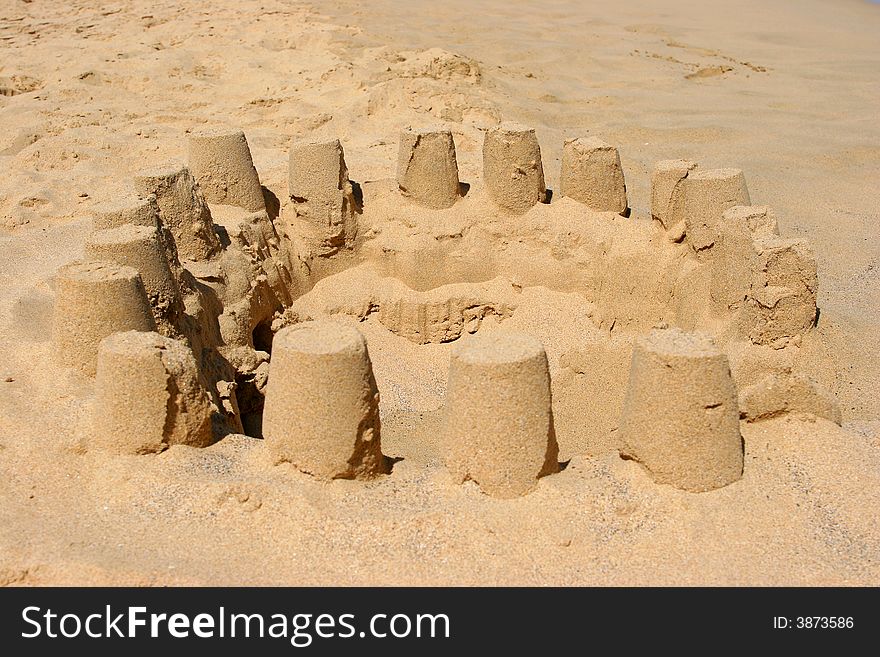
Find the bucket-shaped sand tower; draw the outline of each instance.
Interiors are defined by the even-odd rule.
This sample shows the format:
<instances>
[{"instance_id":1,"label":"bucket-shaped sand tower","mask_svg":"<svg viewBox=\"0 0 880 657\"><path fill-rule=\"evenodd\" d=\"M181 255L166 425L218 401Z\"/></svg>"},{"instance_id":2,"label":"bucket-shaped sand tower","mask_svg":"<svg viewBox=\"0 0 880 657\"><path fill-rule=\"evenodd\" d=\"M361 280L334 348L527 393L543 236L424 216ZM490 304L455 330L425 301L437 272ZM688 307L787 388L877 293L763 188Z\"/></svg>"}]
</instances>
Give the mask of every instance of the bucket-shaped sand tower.
<instances>
[{"instance_id":1,"label":"bucket-shaped sand tower","mask_svg":"<svg viewBox=\"0 0 880 657\"><path fill-rule=\"evenodd\" d=\"M664 228L669 229L678 223L684 221L684 180L698 167L695 162L682 159L662 160L656 164L651 176L651 209L652 217L661 222Z\"/></svg>"},{"instance_id":2,"label":"bucket-shaped sand tower","mask_svg":"<svg viewBox=\"0 0 880 657\"><path fill-rule=\"evenodd\" d=\"M713 246L718 236L718 225L721 221L723 212L729 208L740 205L750 205L750 198L743 173L740 169L727 168L723 169L699 170L690 171L684 180L684 216L687 240L698 253Z\"/></svg>"},{"instance_id":3,"label":"bucket-shaped sand tower","mask_svg":"<svg viewBox=\"0 0 880 657\"><path fill-rule=\"evenodd\" d=\"M423 206L435 209L451 208L459 196L459 174L453 137L451 131L442 129L417 131L409 127L400 134L397 175L398 186L401 192Z\"/></svg>"},{"instance_id":4,"label":"bucket-shaped sand tower","mask_svg":"<svg viewBox=\"0 0 880 657\"><path fill-rule=\"evenodd\" d=\"M323 479L344 478L368 478L389 471L380 443L379 398L365 339L356 328L330 321L300 323L283 329L275 335L263 416L263 434L268 447L278 462L289 462L302 471Z\"/></svg>"},{"instance_id":5,"label":"bucket-shaped sand tower","mask_svg":"<svg viewBox=\"0 0 880 657\"><path fill-rule=\"evenodd\" d=\"M322 255L331 255L339 249L352 243L357 230L354 191L349 178L342 145L338 139L323 141L308 141L295 144L291 147L289 158L288 189L296 215L307 221L315 231Z\"/></svg>"},{"instance_id":6,"label":"bucket-shaped sand tower","mask_svg":"<svg viewBox=\"0 0 880 657\"><path fill-rule=\"evenodd\" d=\"M189 139L189 166L207 201L213 203L238 206L252 212L265 209L265 202L258 174L254 166L249 146L243 131L221 127L209 127L194 131Z\"/></svg>"},{"instance_id":7,"label":"bucket-shaped sand tower","mask_svg":"<svg viewBox=\"0 0 880 657\"><path fill-rule=\"evenodd\" d=\"M558 471L558 447L555 436L551 403L550 379L546 354L540 342L532 336L518 332L498 331L485 335L479 334L461 343L451 355L446 405L442 435L444 458L449 471L457 481L474 480L486 494L496 497L508 498L527 494L535 488L540 477Z\"/></svg>"},{"instance_id":8,"label":"bucket-shaped sand tower","mask_svg":"<svg viewBox=\"0 0 880 657\"><path fill-rule=\"evenodd\" d=\"M749 298L743 310L741 321L747 335L755 344L770 344L779 339L801 335L814 326L817 318L817 295L818 283L816 259L810 242L800 239L785 239L773 234L766 234L755 238L754 245L756 255L749 293Z\"/></svg>"},{"instance_id":9,"label":"bucket-shaped sand tower","mask_svg":"<svg viewBox=\"0 0 880 657\"><path fill-rule=\"evenodd\" d=\"M486 131L483 146L483 170L484 182L490 196L496 204L514 213L523 213L536 204L546 199L546 191L540 147L534 129L510 122L505 122Z\"/></svg>"},{"instance_id":10,"label":"bucket-shaped sand tower","mask_svg":"<svg viewBox=\"0 0 880 657\"><path fill-rule=\"evenodd\" d=\"M97 261L104 261L132 267L140 273L146 290L153 306L160 309L168 308L177 302L179 293L177 283L171 271L165 251L161 243L157 227L151 226L131 224L97 231L90 235L86 242L85 251L88 258Z\"/></svg>"},{"instance_id":11,"label":"bucket-shaped sand tower","mask_svg":"<svg viewBox=\"0 0 880 657\"><path fill-rule=\"evenodd\" d=\"M339 192L343 192L349 181L348 172L341 143L337 138L324 141L305 141L293 145L289 154L289 194L291 198L307 201L327 198Z\"/></svg>"},{"instance_id":12,"label":"bucket-shaped sand tower","mask_svg":"<svg viewBox=\"0 0 880 657\"><path fill-rule=\"evenodd\" d=\"M627 390L620 424L621 454L642 464L657 483L669 484L680 489L697 492L720 488L740 479L743 469L743 450L740 432L737 393L726 355L717 348L709 336L699 333L687 333L674 328L653 331L635 341Z\"/></svg>"},{"instance_id":13,"label":"bucket-shaped sand tower","mask_svg":"<svg viewBox=\"0 0 880 657\"><path fill-rule=\"evenodd\" d=\"M155 198L152 194L142 197L132 194L122 194L96 204L93 208L93 229L100 230L114 228L129 224L145 226L156 226L158 222L158 206Z\"/></svg>"},{"instance_id":14,"label":"bucket-shaped sand tower","mask_svg":"<svg viewBox=\"0 0 880 657\"><path fill-rule=\"evenodd\" d=\"M625 181L618 150L614 147L595 137L583 137L564 141L560 183L560 191L562 195L578 201L597 211L610 211L625 215L628 211L628 206Z\"/></svg>"},{"instance_id":15,"label":"bucket-shaped sand tower","mask_svg":"<svg viewBox=\"0 0 880 657\"><path fill-rule=\"evenodd\" d=\"M211 418L214 407L199 378L196 362L190 349L183 343L152 332L129 331L110 335L99 344L95 403L93 413L93 433L91 445L109 451L122 454L142 454L159 452L171 445L207 446L214 441Z\"/></svg>"},{"instance_id":16,"label":"bucket-shaped sand tower","mask_svg":"<svg viewBox=\"0 0 880 657\"><path fill-rule=\"evenodd\" d=\"M75 368L89 375L95 375L99 342L105 337L119 331L154 331L156 327L147 295L140 274L134 268L107 262L86 261L66 265L57 271L53 326L53 340L57 358L63 365Z\"/></svg>"},{"instance_id":17,"label":"bucket-shaped sand tower","mask_svg":"<svg viewBox=\"0 0 880 657\"><path fill-rule=\"evenodd\" d=\"M204 197L188 167L172 165L142 172L134 178L136 190L142 196L154 195L159 209L160 219L173 236L180 259L196 261L209 258L221 250L221 244L213 226L211 214Z\"/></svg>"},{"instance_id":18,"label":"bucket-shaped sand tower","mask_svg":"<svg viewBox=\"0 0 880 657\"><path fill-rule=\"evenodd\" d=\"M133 193L128 193L113 197L93 207L93 229L97 231L120 228L129 225L155 227L158 232L158 238L170 268L174 271L178 271L180 264L176 244L170 230L161 220L159 216L159 207L155 196L151 194L141 197Z\"/></svg>"}]
</instances>

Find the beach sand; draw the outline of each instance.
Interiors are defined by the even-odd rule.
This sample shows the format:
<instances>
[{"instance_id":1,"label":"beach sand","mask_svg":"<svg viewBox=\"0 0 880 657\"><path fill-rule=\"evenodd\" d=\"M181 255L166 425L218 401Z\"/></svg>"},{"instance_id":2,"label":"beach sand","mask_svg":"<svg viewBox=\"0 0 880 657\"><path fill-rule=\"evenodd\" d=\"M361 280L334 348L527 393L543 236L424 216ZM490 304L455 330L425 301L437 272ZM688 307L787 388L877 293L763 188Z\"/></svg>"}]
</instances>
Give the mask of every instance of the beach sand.
<instances>
[{"instance_id":1,"label":"beach sand","mask_svg":"<svg viewBox=\"0 0 880 657\"><path fill-rule=\"evenodd\" d=\"M880 52L876 47L880 8L859 0L612 2L422 2L164 1L66 2L4 0L0 6L0 564L0 584L269 585L877 585L880 581L880 330L880 186ZM135 195L134 178L146 169L187 162L190 134L220 124L244 131L276 234L259 247L291 278L267 284L283 308L254 305L249 349L222 352L241 371L239 406L272 368L255 360L269 329L328 316L362 331L380 396L381 446L391 472L364 479L320 479L275 458L259 438L259 417L229 410L212 446L164 445L159 453L121 454L95 446L96 379L60 364L52 337L58 268L83 258L101 205ZM781 237L809 240L818 272L817 322L781 339L739 335L709 304L705 258L651 218L651 179L656 161L693 159L702 171L733 167L744 172L752 205L772 207ZM634 340L668 323L712 333L728 358L739 394L742 477L699 493L657 481L648 466L621 456L620 428ZM530 333L547 349L560 472L546 471L528 494L497 498L451 475L442 460L449 358L462 343L507 329ZM495 206L483 184L483 135L504 120L534 128L550 199L516 215ZM424 208L398 192L398 137L405 127L449 130L454 137L459 179L470 186L450 209ZM211 314L206 292L221 271L226 304L246 268L235 264L237 237L268 225L212 198L206 198L220 232L199 247L225 251L214 260L170 266L181 296L155 315L160 332L183 317L182 297L201 298L200 312ZM564 141L594 136L619 149L630 217L592 212L558 193ZM289 194L289 153L294 143L336 140L342 144L347 175L326 203L342 203L341 221L313 233L304 228L319 201ZM762 384L770 374L815 385L799 398L787 382L782 408ZM221 365L200 360L210 397L220 410L230 397L210 386L225 380ZM186 339L213 340L204 326ZM659 277L656 295L642 288Z\"/></svg>"}]
</instances>

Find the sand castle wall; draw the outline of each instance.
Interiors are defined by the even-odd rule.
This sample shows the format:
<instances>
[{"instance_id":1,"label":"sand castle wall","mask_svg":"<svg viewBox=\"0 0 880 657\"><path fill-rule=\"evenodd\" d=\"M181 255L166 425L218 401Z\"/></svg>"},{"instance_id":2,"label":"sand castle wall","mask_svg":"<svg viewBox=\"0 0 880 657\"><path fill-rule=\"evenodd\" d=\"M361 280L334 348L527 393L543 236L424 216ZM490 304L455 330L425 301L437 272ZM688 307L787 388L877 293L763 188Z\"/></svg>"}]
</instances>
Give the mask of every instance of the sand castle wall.
<instances>
[{"instance_id":1,"label":"sand castle wall","mask_svg":"<svg viewBox=\"0 0 880 657\"><path fill-rule=\"evenodd\" d=\"M383 276L368 263L319 282L309 294L293 302L289 308L275 323L276 330L305 317L317 319L343 314L363 319L374 314L387 330L418 344L438 343L454 341L463 335L476 332L485 318L492 317L501 320L509 318L516 307L519 294L509 280L501 278L481 283L463 283L447 285L424 292L414 291L396 278Z\"/></svg>"},{"instance_id":2,"label":"sand castle wall","mask_svg":"<svg viewBox=\"0 0 880 657\"><path fill-rule=\"evenodd\" d=\"M807 376L789 371L769 374L754 384L745 388L740 392L739 403L742 418L750 422L754 422L774 418L789 413L804 414L825 419L841 425L841 410L837 401L829 391Z\"/></svg>"}]
</instances>

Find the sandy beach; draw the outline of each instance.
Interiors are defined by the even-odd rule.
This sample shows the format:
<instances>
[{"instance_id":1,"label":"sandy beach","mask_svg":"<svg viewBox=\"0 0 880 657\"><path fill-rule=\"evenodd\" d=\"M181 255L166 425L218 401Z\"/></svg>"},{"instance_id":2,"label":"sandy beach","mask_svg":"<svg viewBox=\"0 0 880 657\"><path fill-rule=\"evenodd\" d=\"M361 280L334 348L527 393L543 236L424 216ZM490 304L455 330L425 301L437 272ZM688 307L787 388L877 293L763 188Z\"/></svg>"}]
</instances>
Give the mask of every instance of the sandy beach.
<instances>
[{"instance_id":1,"label":"sandy beach","mask_svg":"<svg viewBox=\"0 0 880 657\"><path fill-rule=\"evenodd\" d=\"M259 0L194 2L0 0L0 495L0 585L877 585L880 581L880 239L880 127L876 117L880 99L880 6L858 0L613 2L444 2ZM128 315L118 329L159 332L137 349L162 351L164 368L188 403L172 419L164 403L124 422L131 405L114 383L127 372L146 388L146 366L111 364L110 346L65 326L61 313L99 322L72 291L68 264L115 254L110 220L151 194L156 227L115 226L159 246L161 272L136 267L145 304L141 326ZM662 414L677 401L639 401L634 349L713 359L726 420L716 420L703 464L690 451L666 473L669 449L653 461L650 440L676 423ZM301 417L335 432L360 411L357 445L341 470L322 451L314 468L296 461ZM608 154L619 208L578 198L572 139ZM485 448L511 471L494 483L480 469L486 456L447 441L474 430L524 436L534 454ZM283 377L315 381L294 396L281 378L280 352L342 350L351 343L348 369L290 360ZM747 188L699 225L699 181L708 186L740 169ZM658 211L658 161L691 161L681 207L669 194L668 218ZM286 333L311 320L345 327L303 348ZM413 164L429 133L452 136L435 149L446 166L424 172ZM514 374L473 375L461 362L514 358ZM210 149L239 140L246 164L215 185L229 164ZM317 414L339 380L367 396ZM709 342L639 342L674 328L711 337ZM507 177L508 154L535 139L541 150ZM684 396L716 385L687 373ZM181 185L195 220L174 214ZM487 412L531 418L498 428ZM531 337L496 349L494 339L513 331ZM127 292L96 295L119 309ZM515 185L526 205L513 207L506 187ZM698 230L719 232L700 245ZM119 364L137 347L121 345Z\"/></svg>"}]
</instances>

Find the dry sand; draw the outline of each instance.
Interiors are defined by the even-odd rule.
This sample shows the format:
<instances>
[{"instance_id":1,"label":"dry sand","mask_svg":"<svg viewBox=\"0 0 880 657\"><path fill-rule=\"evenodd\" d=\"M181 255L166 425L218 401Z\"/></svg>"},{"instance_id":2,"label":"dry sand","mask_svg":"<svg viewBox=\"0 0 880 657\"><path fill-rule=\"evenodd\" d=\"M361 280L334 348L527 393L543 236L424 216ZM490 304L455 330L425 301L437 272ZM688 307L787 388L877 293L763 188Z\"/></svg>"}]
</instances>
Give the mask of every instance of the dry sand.
<instances>
[{"instance_id":1,"label":"dry sand","mask_svg":"<svg viewBox=\"0 0 880 657\"><path fill-rule=\"evenodd\" d=\"M880 583L880 331L879 148L880 8L858 0L615 2L399 2L110 2L1 0L0 5L0 501L0 584L876 584ZM190 344L199 364L198 399L211 399L216 443L204 448L175 444L157 454L119 454L100 449L101 399L113 386L62 364L51 337L59 267L83 258L94 227L111 228L101 203L135 204L144 191L158 191L158 203L141 207L136 223L164 221L156 235L175 281L150 299L160 332ZM272 329L330 316L364 334L380 399L381 449L394 469L367 479L322 480L275 460L258 436ZM728 485L699 494L654 481L650 469L621 456L620 426L634 341L658 325L710 332L727 357L740 398L743 474ZM546 349L561 470L541 477L531 493L511 498L492 497L471 480L460 485L443 464L444 403L451 353L469 341L507 329L529 333ZM595 212L559 194L516 215L497 206L483 185L483 135L503 120L535 129L547 189L558 189L564 140L595 137L618 149L631 217ZM463 195L448 209L427 208L400 193L397 176L401 130L451 130ZM685 191L729 168L743 170L751 203L773 210L730 210L719 228L717 197L663 205L664 223L652 219L651 180L655 163L673 158L700 163ZM189 133L244 134L265 195L262 211L241 140L233 136L240 157L212 170L204 147L197 176L211 183L205 196L179 168L190 152ZM288 195L290 148L304 143L325 144L309 151L322 168L313 178L290 175L309 187L309 198ZM532 187L540 160L516 164ZM712 246L692 244L697 226L718 238ZM803 325L813 302L821 310L815 327Z\"/></svg>"}]
</instances>

